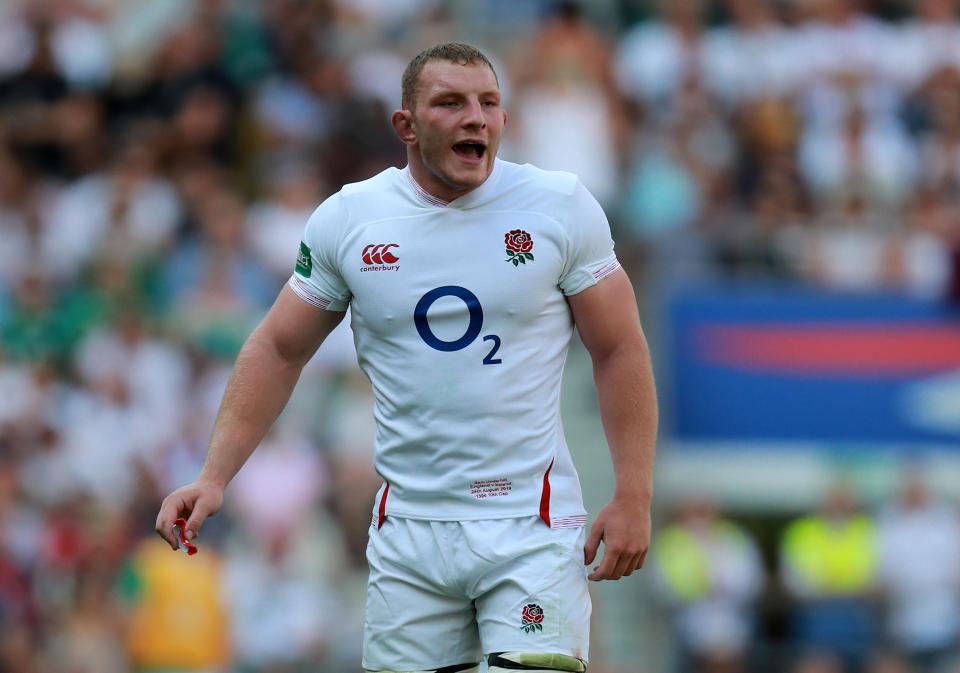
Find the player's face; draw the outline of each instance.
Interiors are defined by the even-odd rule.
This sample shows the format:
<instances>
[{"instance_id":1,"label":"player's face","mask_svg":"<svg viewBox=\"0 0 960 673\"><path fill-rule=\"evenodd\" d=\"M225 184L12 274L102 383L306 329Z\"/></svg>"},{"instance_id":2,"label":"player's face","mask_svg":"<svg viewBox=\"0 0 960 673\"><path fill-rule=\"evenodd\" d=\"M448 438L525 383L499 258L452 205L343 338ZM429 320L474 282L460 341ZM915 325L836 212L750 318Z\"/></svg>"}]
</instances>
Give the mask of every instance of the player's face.
<instances>
[{"instance_id":1,"label":"player's face","mask_svg":"<svg viewBox=\"0 0 960 673\"><path fill-rule=\"evenodd\" d=\"M507 116L500 105L500 94L494 72L484 64L461 65L444 61L431 61L426 64L421 72L415 107L412 113L412 125L417 141L412 145L411 168L423 187L440 199L451 200L481 185L491 173Z\"/></svg>"}]
</instances>

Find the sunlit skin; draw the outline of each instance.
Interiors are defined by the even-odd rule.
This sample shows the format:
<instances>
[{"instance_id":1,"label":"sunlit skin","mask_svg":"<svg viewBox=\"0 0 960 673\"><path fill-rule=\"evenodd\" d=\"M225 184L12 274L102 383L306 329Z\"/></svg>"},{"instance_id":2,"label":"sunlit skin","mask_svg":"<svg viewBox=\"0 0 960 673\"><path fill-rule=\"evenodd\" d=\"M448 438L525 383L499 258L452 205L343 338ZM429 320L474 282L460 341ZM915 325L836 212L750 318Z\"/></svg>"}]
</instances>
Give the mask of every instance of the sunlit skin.
<instances>
[{"instance_id":1,"label":"sunlit skin","mask_svg":"<svg viewBox=\"0 0 960 673\"><path fill-rule=\"evenodd\" d=\"M396 110L391 117L394 129L407 148L408 165L413 177L422 188L435 197L444 201L452 201L478 187L488 178L492 170L506 119L506 113L501 107L500 91L493 71L485 63L464 65L445 61L429 61L422 69L412 109ZM478 156L475 148L465 147L461 143L472 143L481 148Z\"/></svg>"}]
</instances>

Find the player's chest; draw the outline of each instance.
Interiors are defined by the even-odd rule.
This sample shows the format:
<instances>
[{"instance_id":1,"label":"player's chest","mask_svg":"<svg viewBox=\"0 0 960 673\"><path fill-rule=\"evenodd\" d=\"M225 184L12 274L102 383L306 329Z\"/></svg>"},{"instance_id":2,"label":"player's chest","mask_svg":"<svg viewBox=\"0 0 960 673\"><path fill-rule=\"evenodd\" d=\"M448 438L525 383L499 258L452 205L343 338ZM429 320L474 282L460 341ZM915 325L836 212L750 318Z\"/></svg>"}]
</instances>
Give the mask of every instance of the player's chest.
<instances>
[{"instance_id":1,"label":"player's chest","mask_svg":"<svg viewBox=\"0 0 960 673\"><path fill-rule=\"evenodd\" d=\"M557 285L563 269L566 242L558 225L548 218L524 213L494 213L485 215L455 212L383 221L352 230L341 243L339 263L342 275L351 291L354 310L364 312L371 323L387 322L381 326L389 330L389 322L429 311L432 320L441 318L445 311L455 314L468 310L483 310L488 318L503 317L521 321L527 316L534 316L563 300Z\"/></svg>"}]
</instances>

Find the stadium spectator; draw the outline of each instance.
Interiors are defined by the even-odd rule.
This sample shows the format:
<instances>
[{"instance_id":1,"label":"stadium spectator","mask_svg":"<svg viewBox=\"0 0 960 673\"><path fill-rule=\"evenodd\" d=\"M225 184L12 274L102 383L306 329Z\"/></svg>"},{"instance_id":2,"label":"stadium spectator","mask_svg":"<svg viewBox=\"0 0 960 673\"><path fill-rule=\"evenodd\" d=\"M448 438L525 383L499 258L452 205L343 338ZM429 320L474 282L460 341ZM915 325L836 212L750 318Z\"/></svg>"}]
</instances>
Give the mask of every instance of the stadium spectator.
<instances>
[{"instance_id":1,"label":"stadium spectator","mask_svg":"<svg viewBox=\"0 0 960 673\"><path fill-rule=\"evenodd\" d=\"M229 615L223 590L223 568L218 553L210 546L194 557L170 553L168 548L152 539L143 541L134 549L122 573L122 592L129 614L126 642L131 664L135 670L167 670L181 673L226 670L232 659L229 629Z\"/></svg>"},{"instance_id":2,"label":"stadium spectator","mask_svg":"<svg viewBox=\"0 0 960 673\"><path fill-rule=\"evenodd\" d=\"M903 477L899 500L884 508L878 520L880 579L886 602L886 626L894 645L905 656L911 668L919 673L943 671L955 664L958 653L957 642L960 635L960 568L957 563L960 553L960 518L953 506L933 498L929 492L922 474L909 468Z\"/></svg>"},{"instance_id":3,"label":"stadium spectator","mask_svg":"<svg viewBox=\"0 0 960 673\"><path fill-rule=\"evenodd\" d=\"M852 193L865 195L872 203L890 208L901 204L906 198L916 178L918 159L914 140L908 136L895 118L887 117L872 119L860 108L854 107L839 125L809 122L798 147L798 161L803 176L815 197L828 204L843 200Z\"/></svg>"},{"instance_id":4,"label":"stadium spectator","mask_svg":"<svg viewBox=\"0 0 960 673\"><path fill-rule=\"evenodd\" d=\"M722 3L732 18L730 23L712 27L705 34L701 49L704 83L711 93L732 108L747 101L788 96L796 83L798 62L796 51L784 27L777 19L777 6L762 0L727 0Z\"/></svg>"},{"instance_id":5,"label":"stadium spectator","mask_svg":"<svg viewBox=\"0 0 960 673\"><path fill-rule=\"evenodd\" d=\"M874 521L858 510L854 493L849 485L836 483L825 497L821 511L793 520L783 532L780 553L781 577L794 602L791 610L794 642L801 654L823 653L840 658L847 673L860 673L879 640L878 619L875 601L879 567L877 533Z\"/></svg>"},{"instance_id":6,"label":"stadium spectator","mask_svg":"<svg viewBox=\"0 0 960 673\"><path fill-rule=\"evenodd\" d=\"M689 80L701 78L701 42L703 38L704 0L680 0L676 2L659 1L656 6L662 16L631 27L619 42L616 58L616 70L619 87L630 98L642 106L651 121L662 121L671 113L675 95Z\"/></svg>"},{"instance_id":7,"label":"stadium spectator","mask_svg":"<svg viewBox=\"0 0 960 673\"><path fill-rule=\"evenodd\" d=\"M42 252L45 263L56 280L66 282L76 278L91 261L99 257L124 259L136 264L145 264L150 258L165 254L172 244L181 213L180 198L168 180L158 173L157 152L146 139L133 135L120 141L107 170L85 175L65 185L52 200L43 222Z\"/></svg>"},{"instance_id":8,"label":"stadium spectator","mask_svg":"<svg viewBox=\"0 0 960 673\"><path fill-rule=\"evenodd\" d=\"M754 603L764 584L764 573L758 549L750 534L733 521L721 516L715 506L703 501L692 500L679 507L675 522L660 529L653 557L659 590L673 609L680 647L677 671L693 673L747 670L751 645L754 641L758 615Z\"/></svg>"},{"instance_id":9,"label":"stadium spectator","mask_svg":"<svg viewBox=\"0 0 960 673\"><path fill-rule=\"evenodd\" d=\"M575 170L585 185L602 204L610 205L617 192L619 167L629 146L627 129L619 93L615 87L610 49L582 17L577 2L562 2L557 4L530 41L528 49L519 55L519 64L514 75L516 94L511 104L512 154L547 170ZM575 135L566 131L575 126L578 130Z\"/></svg>"},{"instance_id":10,"label":"stadium spectator","mask_svg":"<svg viewBox=\"0 0 960 673\"><path fill-rule=\"evenodd\" d=\"M279 155L267 161L261 170L265 177L260 181L267 187L264 197L248 206L245 221L245 234L250 250L279 283L288 276L289 269L289 250L298 247L303 225L325 192L318 168L306 158L293 155Z\"/></svg>"}]
</instances>

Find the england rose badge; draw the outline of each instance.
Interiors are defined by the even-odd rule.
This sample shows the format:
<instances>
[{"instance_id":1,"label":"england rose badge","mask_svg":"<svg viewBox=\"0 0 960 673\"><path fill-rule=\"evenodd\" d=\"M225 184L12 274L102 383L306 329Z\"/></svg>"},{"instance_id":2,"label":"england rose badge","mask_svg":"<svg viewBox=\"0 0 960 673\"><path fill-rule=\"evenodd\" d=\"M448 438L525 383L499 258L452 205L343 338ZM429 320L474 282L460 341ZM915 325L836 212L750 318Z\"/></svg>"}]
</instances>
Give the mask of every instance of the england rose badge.
<instances>
[{"instance_id":1,"label":"england rose badge","mask_svg":"<svg viewBox=\"0 0 960 673\"><path fill-rule=\"evenodd\" d=\"M542 624L544 617L543 609L535 603L531 603L524 606L522 610L521 625L521 629L527 633L543 630Z\"/></svg>"},{"instance_id":2,"label":"england rose badge","mask_svg":"<svg viewBox=\"0 0 960 673\"><path fill-rule=\"evenodd\" d=\"M507 257L505 261L510 262L516 267L529 261L534 261L534 257L531 252L533 245L533 241L531 235L526 231L519 229L515 229L505 233L505 241Z\"/></svg>"}]
</instances>

